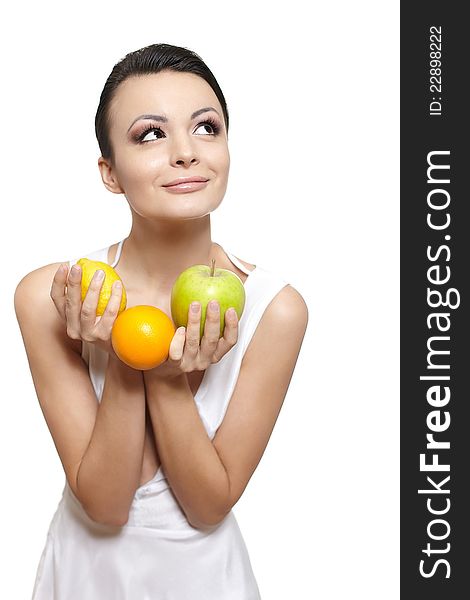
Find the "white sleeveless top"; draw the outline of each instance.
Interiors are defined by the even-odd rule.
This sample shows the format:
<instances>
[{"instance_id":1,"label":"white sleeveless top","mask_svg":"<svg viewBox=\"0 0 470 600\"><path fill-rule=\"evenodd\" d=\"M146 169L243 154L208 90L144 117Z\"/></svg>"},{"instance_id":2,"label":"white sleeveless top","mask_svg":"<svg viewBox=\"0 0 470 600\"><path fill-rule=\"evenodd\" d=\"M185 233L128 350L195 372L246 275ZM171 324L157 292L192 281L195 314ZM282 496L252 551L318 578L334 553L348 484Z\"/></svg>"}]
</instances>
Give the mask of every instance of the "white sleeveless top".
<instances>
[{"instance_id":1,"label":"white sleeveless top","mask_svg":"<svg viewBox=\"0 0 470 600\"><path fill-rule=\"evenodd\" d=\"M137 489L130 511L128 521L122 528L98 524L90 519L73 493L66 479L62 496L52 520L37 571L32 600L260 600L260 594L243 538L232 509L215 529L204 531L191 527L166 479L164 470L161 465L153 479ZM280 277L258 266L250 272L234 255L225 252L231 261L248 276L244 284L246 296L245 308L239 323L239 335L237 343L220 361L207 368L194 399L209 438L213 439L224 417L237 380L244 354L265 310L274 297L288 283ZM108 354L93 345L82 342L82 357L88 365L90 376L98 401L102 398ZM108 246L82 256L108 263ZM124 240L120 240L113 266L117 266ZM70 262L70 267L76 263L77 259Z\"/></svg>"}]
</instances>

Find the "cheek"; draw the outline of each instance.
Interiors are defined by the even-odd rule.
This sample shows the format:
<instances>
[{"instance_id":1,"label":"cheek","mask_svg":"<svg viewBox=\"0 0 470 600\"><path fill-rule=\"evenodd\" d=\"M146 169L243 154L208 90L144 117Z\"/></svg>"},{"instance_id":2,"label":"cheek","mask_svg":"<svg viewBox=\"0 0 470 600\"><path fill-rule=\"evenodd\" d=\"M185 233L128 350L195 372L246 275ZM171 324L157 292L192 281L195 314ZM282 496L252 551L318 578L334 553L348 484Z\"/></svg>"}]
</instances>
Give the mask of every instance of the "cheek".
<instances>
[{"instance_id":1,"label":"cheek","mask_svg":"<svg viewBox=\"0 0 470 600\"><path fill-rule=\"evenodd\" d=\"M134 187L139 186L145 186L152 182L158 174L162 172L163 160L149 154L146 156L137 156L134 154L123 158L121 162L121 166L119 170L121 174L121 179L123 184L130 185Z\"/></svg>"},{"instance_id":2,"label":"cheek","mask_svg":"<svg viewBox=\"0 0 470 600\"><path fill-rule=\"evenodd\" d=\"M217 170L221 176L225 173L225 175L228 175L228 171L230 166L230 156L228 150L225 146L224 148L219 148L214 151L212 158L212 164Z\"/></svg>"}]
</instances>

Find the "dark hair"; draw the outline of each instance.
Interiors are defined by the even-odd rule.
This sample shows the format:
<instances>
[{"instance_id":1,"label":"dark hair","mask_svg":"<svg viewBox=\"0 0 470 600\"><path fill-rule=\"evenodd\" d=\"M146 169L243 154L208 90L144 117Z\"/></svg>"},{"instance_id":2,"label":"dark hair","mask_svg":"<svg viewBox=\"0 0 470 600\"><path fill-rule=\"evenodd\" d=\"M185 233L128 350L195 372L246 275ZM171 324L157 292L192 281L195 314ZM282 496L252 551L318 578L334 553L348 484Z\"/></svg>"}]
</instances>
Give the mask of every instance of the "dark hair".
<instances>
[{"instance_id":1,"label":"dark hair","mask_svg":"<svg viewBox=\"0 0 470 600\"><path fill-rule=\"evenodd\" d=\"M228 110L224 96L212 72L196 53L186 48L163 43L151 45L129 53L114 66L103 88L95 119L95 131L102 157L114 163L114 156L109 136L110 122L109 107L119 85L129 77L157 73L165 70L169 71L193 73L201 77L210 85L217 97L222 107L226 129L228 134L229 119Z\"/></svg>"}]
</instances>

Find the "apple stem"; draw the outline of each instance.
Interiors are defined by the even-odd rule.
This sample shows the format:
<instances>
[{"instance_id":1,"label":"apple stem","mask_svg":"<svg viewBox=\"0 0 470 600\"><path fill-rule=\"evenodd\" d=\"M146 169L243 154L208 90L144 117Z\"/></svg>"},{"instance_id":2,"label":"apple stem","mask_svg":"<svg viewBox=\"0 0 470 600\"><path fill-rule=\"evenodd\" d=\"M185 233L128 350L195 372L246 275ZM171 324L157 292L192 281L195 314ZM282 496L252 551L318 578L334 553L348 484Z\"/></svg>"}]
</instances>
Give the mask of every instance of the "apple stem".
<instances>
[{"instance_id":1,"label":"apple stem","mask_svg":"<svg viewBox=\"0 0 470 600\"><path fill-rule=\"evenodd\" d=\"M212 277L214 276L215 268L215 259L211 259L211 269L210 276Z\"/></svg>"}]
</instances>

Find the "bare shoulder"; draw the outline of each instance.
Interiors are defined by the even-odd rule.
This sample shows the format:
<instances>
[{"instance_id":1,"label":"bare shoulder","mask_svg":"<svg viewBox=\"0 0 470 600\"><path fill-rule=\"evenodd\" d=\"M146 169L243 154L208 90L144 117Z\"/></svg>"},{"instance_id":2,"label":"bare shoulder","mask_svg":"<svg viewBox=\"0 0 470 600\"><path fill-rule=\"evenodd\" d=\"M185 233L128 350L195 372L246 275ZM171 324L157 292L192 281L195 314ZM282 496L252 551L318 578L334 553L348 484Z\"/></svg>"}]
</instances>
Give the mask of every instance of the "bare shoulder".
<instances>
[{"instance_id":1,"label":"bare shoulder","mask_svg":"<svg viewBox=\"0 0 470 600\"><path fill-rule=\"evenodd\" d=\"M51 297L51 288L55 273L62 263L58 262L48 264L38 268L24 275L17 285L14 294L14 306L17 318L20 324L23 322L27 322L40 316L42 322L47 322L48 327L53 329L60 336L63 341L77 352L81 352L81 340L73 340L66 335L64 324L59 315Z\"/></svg>"},{"instance_id":2,"label":"bare shoulder","mask_svg":"<svg viewBox=\"0 0 470 600\"><path fill-rule=\"evenodd\" d=\"M292 285L285 285L273 298L265 310L247 349L243 362L254 362L259 364L267 354L273 356L279 353L278 360L282 362L288 356L297 358L307 328L309 315L307 304L301 294Z\"/></svg>"},{"instance_id":3,"label":"bare shoulder","mask_svg":"<svg viewBox=\"0 0 470 600\"><path fill-rule=\"evenodd\" d=\"M289 328L296 327L299 332L305 333L308 321L308 308L304 299L297 289L287 283L276 295L272 300L265 311L261 320L265 329L269 329L274 323L278 327L283 326ZM257 268L255 265L236 257L250 272ZM234 265L243 281L246 280L247 275L243 273Z\"/></svg>"},{"instance_id":4,"label":"bare shoulder","mask_svg":"<svg viewBox=\"0 0 470 600\"><path fill-rule=\"evenodd\" d=\"M295 288L289 284L282 288L279 292L273 299L268 308L271 313L275 313L277 317L281 317L303 321L307 324L308 320L308 307L303 297L296 288Z\"/></svg>"},{"instance_id":5,"label":"bare shoulder","mask_svg":"<svg viewBox=\"0 0 470 600\"><path fill-rule=\"evenodd\" d=\"M281 289L272 300L266 309L261 321L265 330L269 330L274 326L278 332L284 332L286 335L293 336L297 333L303 337L307 327L309 314L307 305L303 297L296 288L288 284Z\"/></svg>"},{"instance_id":6,"label":"bare shoulder","mask_svg":"<svg viewBox=\"0 0 470 600\"><path fill-rule=\"evenodd\" d=\"M54 308L50 294L53 279L56 271L62 263L52 263L38 268L24 275L17 285L14 296L15 308L20 310L24 307L38 307L45 308L50 305Z\"/></svg>"}]
</instances>

